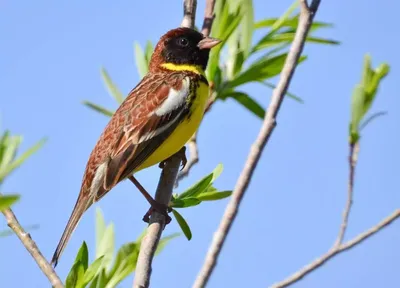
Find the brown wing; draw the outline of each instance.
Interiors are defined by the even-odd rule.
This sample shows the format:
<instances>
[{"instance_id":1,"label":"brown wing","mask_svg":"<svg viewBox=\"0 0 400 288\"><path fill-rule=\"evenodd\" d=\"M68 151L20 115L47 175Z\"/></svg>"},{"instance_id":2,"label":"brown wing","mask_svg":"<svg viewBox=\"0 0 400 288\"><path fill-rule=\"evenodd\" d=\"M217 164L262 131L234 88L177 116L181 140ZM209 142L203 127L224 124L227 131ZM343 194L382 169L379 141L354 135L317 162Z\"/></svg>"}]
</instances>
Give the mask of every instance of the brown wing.
<instances>
[{"instance_id":1,"label":"brown wing","mask_svg":"<svg viewBox=\"0 0 400 288\"><path fill-rule=\"evenodd\" d=\"M103 159L98 165L105 162L108 157L108 163L104 181L104 188L98 191L94 201L97 201L108 191L119 182L131 174L139 166L146 160L148 156L156 150L174 130L178 124L182 121L189 111L185 97L178 103L170 109L157 114L155 112L167 99L171 89L178 91L183 88L184 79L184 75L176 73L167 75L165 74L154 74L143 80L130 94L113 116L110 122L107 126L94 150L98 150L97 154L103 154ZM102 151L106 150L107 154Z\"/></svg>"}]
</instances>

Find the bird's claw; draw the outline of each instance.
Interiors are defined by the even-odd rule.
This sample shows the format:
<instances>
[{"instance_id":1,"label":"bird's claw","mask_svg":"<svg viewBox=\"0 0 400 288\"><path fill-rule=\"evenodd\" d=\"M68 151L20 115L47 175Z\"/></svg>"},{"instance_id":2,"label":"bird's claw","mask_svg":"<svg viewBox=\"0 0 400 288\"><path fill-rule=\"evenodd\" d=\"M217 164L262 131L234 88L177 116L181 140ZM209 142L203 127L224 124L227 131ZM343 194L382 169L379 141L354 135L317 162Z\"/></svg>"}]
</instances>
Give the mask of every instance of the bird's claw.
<instances>
[{"instance_id":1,"label":"bird's claw","mask_svg":"<svg viewBox=\"0 0 400 288\"><path fill-rule=\"evenodd\" d=\"M149 208L149 209L143 217L143 221L147 223L151 222L150 221L150 217L153 212L156 211L163 215L165 218L165 225L169 224L170 223L172 219L168 214L169 213L173 210L172 209L166 205L158 203Z\"/></svg>"},{"instance_id":2,"label":"bird's claw","mask_svg":"<svg viewBox=\"0 0 400 288\"><path fill-rule=\"evenodd\" d=\"M184 169L188 161L187 162L186 151L186 147L184 146L176 153L181 157L182 167L180 170L181 172ZM167 162L170 158L167 159L159 163L159 168L163 169L165 166Z\"/></svg>"}]
</instances>

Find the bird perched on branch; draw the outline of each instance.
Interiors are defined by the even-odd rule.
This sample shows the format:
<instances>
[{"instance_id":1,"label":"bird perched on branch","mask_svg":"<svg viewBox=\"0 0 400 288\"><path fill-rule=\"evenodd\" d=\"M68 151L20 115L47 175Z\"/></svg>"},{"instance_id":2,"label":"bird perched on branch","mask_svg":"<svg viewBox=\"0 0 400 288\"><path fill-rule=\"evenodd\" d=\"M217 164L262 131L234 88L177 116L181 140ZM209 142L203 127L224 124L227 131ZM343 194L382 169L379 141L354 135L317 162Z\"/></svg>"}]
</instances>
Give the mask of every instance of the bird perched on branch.
<instances>
[{"instance_id":1,"label":"bird perched on branch","mask_svg":"<svg viewBox=\"0 0 400 288\"><path fill-rule=\"evenodd\" d=\"M149 72L129 94L125 100L117 110L104 130L90 155L83 178L79 196L52 259L52 263L55 267L61 254L84 212L94 203L98 201L117 184L123 180L129 178L146 198L153 208L167 216L167 207L163 207L154 200L139 183L133 175L140 170L163 162L176 153L181 150L200 125L209 95L209 85L204 73L208 61L210 49L218 44L220 40L209 37L204 37L201 33L189 28L176 28L163 35L156 46L149 65Z\"/></svg>"}]
</instances>

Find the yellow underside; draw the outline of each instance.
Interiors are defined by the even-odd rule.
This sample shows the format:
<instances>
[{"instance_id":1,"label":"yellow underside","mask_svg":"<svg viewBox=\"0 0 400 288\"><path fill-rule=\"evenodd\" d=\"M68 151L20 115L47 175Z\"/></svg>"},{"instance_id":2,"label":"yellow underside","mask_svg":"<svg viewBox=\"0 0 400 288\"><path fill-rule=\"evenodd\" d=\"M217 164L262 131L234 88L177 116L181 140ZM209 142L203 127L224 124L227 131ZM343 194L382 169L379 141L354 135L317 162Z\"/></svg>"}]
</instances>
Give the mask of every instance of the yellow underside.
<instances>
[{"instance_id":1,"label":"yellow underside","mask_svg":"<svg viewBox=\"0 0 400 288\"><path fill-rule=\"evenodd\" d=\"M205 83L201 82L196 92L196 97L191 107L192 111L190 119L185 119L172 133L158 149L135 170L135 172L154 165L159 163L164 160L168 158L180 150L188 141L198 128L200 124L203 117L205 106L207 102L209 93L209 87Z\"/></svg>"}]
</instances>

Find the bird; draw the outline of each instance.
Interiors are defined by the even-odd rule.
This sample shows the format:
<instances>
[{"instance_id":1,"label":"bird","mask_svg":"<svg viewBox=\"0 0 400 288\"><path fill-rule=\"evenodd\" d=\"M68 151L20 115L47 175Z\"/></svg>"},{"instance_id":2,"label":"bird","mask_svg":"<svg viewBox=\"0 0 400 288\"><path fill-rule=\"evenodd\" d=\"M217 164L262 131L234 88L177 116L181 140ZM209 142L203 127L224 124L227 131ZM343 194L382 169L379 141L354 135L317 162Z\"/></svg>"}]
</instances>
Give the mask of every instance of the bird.
<instances>
[{"instance_id":1,"label":"bird","mask_svg":"<svg viewBox=\"0 0 400 288\"><path fill-rule=\"evenodd\" d=\"M101 134L89 157L83 177L80 192L75 205L51 261L53 268L57 266L58 261L78 223L86 210L94 203L98 201L120 182L127 179L132 181L155 210L163 209L141 185L133 175L141 170L160 163L164 163L168 158L182 150L187 142L198 128L203 117L209 94L209 85L205 73L211 49L219 44L221 40L204 35L193 29L180 27L168 31L160 39L155 47L149 63L149 71L128 95L115 112Z\"/></svg>"}]
</instances>

